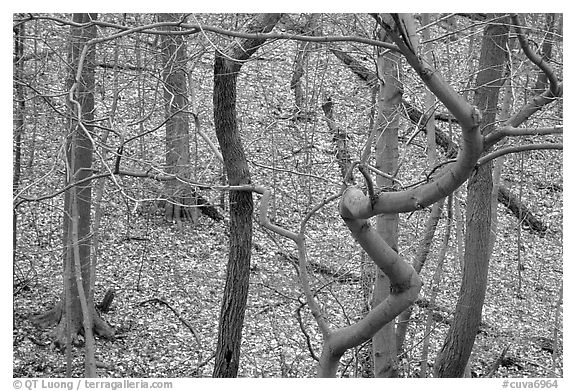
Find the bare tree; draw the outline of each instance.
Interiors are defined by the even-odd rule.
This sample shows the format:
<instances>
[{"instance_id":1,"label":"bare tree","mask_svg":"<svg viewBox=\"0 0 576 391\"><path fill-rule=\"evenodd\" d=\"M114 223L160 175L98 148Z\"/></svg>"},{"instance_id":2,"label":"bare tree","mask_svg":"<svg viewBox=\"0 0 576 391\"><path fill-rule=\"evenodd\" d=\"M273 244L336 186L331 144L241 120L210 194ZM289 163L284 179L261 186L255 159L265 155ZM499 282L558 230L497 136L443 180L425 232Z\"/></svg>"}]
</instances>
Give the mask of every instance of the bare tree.
<instances>
[{"instance_id":1,"label":"bare tree","mask_svg":"<svg viewBox=\"0 0 576 391\"><path fill-rule=\"evenodd\" d=\"M377 58L379 80L380 80L377 103L378 113L373 136L376 141L375 158L375 168L394 177L398 170L399 151L398 146L398 131L400 116L400 107L403 89L401 78L402 69L401 56L395 52L381 50ZM390 322L375 334L372 338L372 345L375 377L396 377L398 373L397 362L397 354L394 322ZM395 213L377 215L376 222L376 230L393 251L398 252L399 215ZM376 268L376 274L372 305L377 306L389 296L391 288L389 278L380 268ZM384 192L396 190L398 184L391 179L378 175L376 179L376 184L379 190ZM385 31L381 29L380 34L383 41L387 39Z\"/></svg>"},{"instance_id":2,"label":"bare tree","mask_svg":"<svg viewBox=\"0 0 576 391\"><path fill-rule=\"evenodd\" d=\"M229 196L230 210L230 232L229 255L223 298L220 315L216 359L213 377L235 377L238 371L241 339L248 292L252 239L252 224L253 202L251 191L231 191ZM228 179L230 185L239 185L250 184L250 174L238 127L236 109L237 78L242 65L266 40L255 38L232 42L224 51L216 50L214 69L214 118L216 132L220 146ZM261 33L271 31L280 18L280 14L261 14L247 27L250 33Z\"/></svg>"},{"instance_id":3,"label":"bare tree","mask_svg":"<svg viewBox=\"0 0 576 391\"><path fill-rule=\"evenodd\" d=\"M108 338L114 336L114 330L96 312L94 304L94 292L91 282L95 277L91 263L91 214L92 182L88 179L92 177L93 141L95 46L86 47L86 42L96 37L96 27L89 23L97 18L95 14L74 14L73 22L84 25L80 27L71 26L70 58L69 99L69 108L70 112L69 129L66 139L66 184L77 184L66 189L64 200L63 229L63 264L64 286L61 302L52 310L36 319L37 323L43 326L58 323L57 340L60 345L69 344L69 337L75 338L80 333L85 335L88 349L93 328L95 333ZM89 370L87 362L87 373L94 375L93 361Z\"/></svg>"},{"instance_id":4,"label":"bare tree","mask_svg":"<svg viewBox=\"0 0 576 391\"><path fill-rule=\"evenodd\" d=\"M175 34L173 35L162 35L160 39L163 61L162 75L164 84L164 95L166 118L166 172L182 178L190 178L190 130L188 109L189 105L188 98L188 84L186 44L182 35ZM168 199L165 204L165 218L169 221L175 221L180 223L181 216L187 216L188 210L185 206L192 203L191 196L192 192L189 186L176 179L165 182ZM160 13L157 18L161 22L176 22L182 20L182 15L168 13ZM178 31L177 27L168 26L163 29L169 31Z\"/></svg>"},{"instance_id":5,"label":"bare tree","mask_svg":"<svg viewBox=\"0 0 576 391\"><path fill-rule=\"evenodd\" d=\"M489 260L490 214L490 197L492 189L492 164L485 164L473 173L468 182L464 266L462 284L454 319L441 352L436 361L436 377L461 377L471 352L481 319L481 310L484 302ZM476 80L475 105L481 109L483 114L481 127L484 135L492 131L496 120L499 91L504 79L503 75L504 65L507 59L506 46L508 38L508 29L506 24L489 24L485 29L479 64L480 71Z\"/></svg>"}]
</instances>

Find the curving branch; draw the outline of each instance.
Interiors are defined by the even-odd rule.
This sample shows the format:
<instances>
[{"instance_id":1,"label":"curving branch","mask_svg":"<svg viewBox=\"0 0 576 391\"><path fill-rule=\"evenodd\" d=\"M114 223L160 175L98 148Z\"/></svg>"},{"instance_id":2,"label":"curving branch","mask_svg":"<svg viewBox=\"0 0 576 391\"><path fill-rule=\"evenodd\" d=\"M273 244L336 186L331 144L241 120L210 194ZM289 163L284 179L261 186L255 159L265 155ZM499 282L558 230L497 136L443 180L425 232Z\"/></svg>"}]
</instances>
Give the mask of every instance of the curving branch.
<instances>
[{"instance_id":1,"label":"curving branch","mask_svg":"<svg viewBox=\"0 0 576 391\"><path fill-rule=\"evenodd\" d=\"M499 141L508 136L524 135L521 130L513 130L529 119L532 115L541 110L547 105L555 101L563 96L563 82L559 82L552 69L547 62L530 48L525 37L517 15L512 15L512 21L515 26L521 46L526 56L542 70L549 80L550 84L547 90L539 95L535 96L522 107L503 124L503 127L485 136L484 145L483 150L487 151ZM556 131L551 131L547 133L539 133L535 129L534 132L526 135L537 134L545 134L560 133Z\"/></svg>"},{"instance_id":2,"label":"curving branch","mask_svg":"<svg viewBox=\"0 0 576 391\"><path fill-rule=\"evenodd\" d=\"M298 271L299 277L306 299L306 301L317 324L325 340L331 335L331 331L317 302L311 289L307 271L307 255L305 237L306 224L313 214L317 212L322 207L340 196L340 194L333 195L317 205L309 212L301 222L300 229L298 233L286 229L270 222L268 215L269 203L271 195L271 190L261 186L254 186L251 190L262 195L259 213L259 220L262 226L280 235L288 238L295 242L298 250Z\"/></svg>"},{"instance_id":3,"label":"curving branch","mask_svg":"<svg viewBox=\"0 0 576 391\"><path fill-rule=\"evenodd\" d=\"M529 45L528 41L523 31L523 23L520 22L518 14L512 14L511 17L512 22L515 28L520 45L528 59L536 65L546 76L550 84L550 89L554 95L557 95L559 91L559 82L552 68L544 58L536 53Z\"/></svg>"},{"instance_id":4,"label":"curving branch","mask_svg":"<svg viewBox=\"0 0 576 391\"><path fill-rule=\"evenodd\" d=\"M463 146L459 153L455 163L450 164L445 167L441 175L434 181L412 189L395 192L386 192L378 194L373 203L367 196L350 191L355 188L349 188L345 191L341 204L340 211L342 218L369 218L378 214L387 213L401 213L419 210L447 196L465 182L476 165L482 151L482 138L477 127L467 130L463 129Z\"/></svg>"},{"instance_id":5,"label":"curving branch","mask_svg":"<svg viewBox=\"0 0 576 391\"><path fill-rule=\"evenodd\" d=\"M406 262L384 241L375 228L370 225L367 219L351 218L343 218L352 235L374 262L390 279L391 289L390 295L378 305L368 312L366 316L355 324L334 331L325 342L319 366L319 375L323 377L334 377L339 364L339 360L345 351L368 340L380 329L392 320L417 299L422 283L421 279L412 266ZM347 189L345 196L357 198L367 198L360 189L352 187Z\"/></svg>"},{"instance_id":6,"label":"curving branch","mask_svg":"<svg viewBox=\"0 0 576 391\"><path fill-rule=\"evenodd\" d=\"M295 312L296 317L302 333L303 333L305 338L307 347L311 356L315 361L319 361L319 359L313 349L310 336L305 327L302 319L301 312L302 308L304 307L306 303L301 303L297 308Z\"/></svg>"},{"instance_id":7,"label":"curving branch","mask_svg":"<svg viewBox=\"0 0 576 391\"><path fill-rule=\"evenodd\" d=\"M387 24L381 16L377 16L377 21L388 33L392 39L398 46L409 63L418 73L430 90L436 95L455 117L462 129L462 146L455 163L447 166L436 181L406 191L381 193L372 203L368 198L355 192L346 191L341 202L340 212L343 218L357 218L364 219L383 213L398 213L409 212L421 209L447 196L464 183L474 168L482 152L483 146L483 140L478 126L481 119L480 112L452 89L450 85L440 77L439 73L413 52L395 30L395 26Z\"/></svg>"},{"instance_id":8,"label":"curving branch","mask_svg":"<svg viewBox=\"0 0 576 391\"><path fill-rule=\"evenodd\" d=\"M488 151L493 145L507 136L512 136L521 135L522 130L517 127L528 120L531 116L542 109L547 105L555 101L563 95L563 83L561 82L556 93L555 93L549 88L540 95L534 97L519 109L520 110L502 125L504 126L485 136L483 143L483 147L484 151ZM560 133L556 131L550 131L544 134ZM534 128L533 134L538 134Z\"/></svg>"},{"instance_id":9,"label":"curving branch","mask_svg":"<svg viewBox=\"0 0 576 391\"><path fill-rule=\"evenodd\" d=\"M433 94L441 101L460 124L463 129L471 129L478 126L480 119L480 114L478 110L471 105L446 82L435 69L422 58L413 51L411 45L407 43L394 24L392 24L382 15L375 15L376 20L381 27L385 29L387 33L396 44L410 65L417 73Z\"/></svg>"}]
</instances>

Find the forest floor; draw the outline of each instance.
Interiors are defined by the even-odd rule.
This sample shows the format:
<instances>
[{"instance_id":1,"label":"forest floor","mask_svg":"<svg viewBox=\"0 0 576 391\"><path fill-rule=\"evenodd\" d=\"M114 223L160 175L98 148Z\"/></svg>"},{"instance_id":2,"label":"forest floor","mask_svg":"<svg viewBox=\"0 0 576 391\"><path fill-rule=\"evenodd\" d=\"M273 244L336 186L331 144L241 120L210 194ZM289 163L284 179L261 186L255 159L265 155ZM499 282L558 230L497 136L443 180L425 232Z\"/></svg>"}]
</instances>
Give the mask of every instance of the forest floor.
<instances>
[{"instance_id":1,"label":"forest floor","mask_svg":"<svg viewBox=\"0 0 576 391\"><path fill-rule=\"evenodd\" d=\"M227 258L227 224L203 218L196 224L186 223L180 228L156 218L133 216L131 220L120 216L107 216L111 227L102 231L95 300L99 302L108 288L116 291L111 311L102 315L116 330L115 340L96 340L98 375L102 377L203 377L211 376ZM490 377L551 377L562 374L562 310L556 311L562 278L561 227L541 237L522 229L522 242L517 243L517 221L502 211L500 239L496 245L492 259L481 330L477 337L471 360L472 376L485 376L505 349L498 369ZM298 319L299 314L316 355L320 355L321 337L304 301L293 262L296 251L292 244L271 235L255 224L249 300L245 323L239 377L313 377L315 366ZM32 243L30 238L21 238L21 245L38 249L20 257L15 268L13 339L13 376L18 377L65 377L66 355L53 345L52 329L42 330L33 326L29 318L52 308L60 295L62 281L59 236L44 234L44 243ZM361 256L342 223L334 223L335 206L309 223L308 240L312 281L315 286L323 287L318 296L332 323L343 326L359 318L362 296L359 279ZM424 270L424 284L406 339L407 354L400 363L402 376L418 376L424 326L429 313L433 318L428 364L432 366L448 329L458 294L461 270L452 250L445 261L436 306L427 305L436 258ZM358 352L343 356L341 377L362 376ZM82 376L83 348L74 346L74 376ZM400 246L408 254L413 250L415 238L405 235ZM441 222L437 236L442 237L443 226ZM412 223L404 219L401 228ZM48 223L39 228L46 232ZM551 353L556 344L558 354ZM522 256L519 264L516 251Z\"/></svg>"}]
</instances>

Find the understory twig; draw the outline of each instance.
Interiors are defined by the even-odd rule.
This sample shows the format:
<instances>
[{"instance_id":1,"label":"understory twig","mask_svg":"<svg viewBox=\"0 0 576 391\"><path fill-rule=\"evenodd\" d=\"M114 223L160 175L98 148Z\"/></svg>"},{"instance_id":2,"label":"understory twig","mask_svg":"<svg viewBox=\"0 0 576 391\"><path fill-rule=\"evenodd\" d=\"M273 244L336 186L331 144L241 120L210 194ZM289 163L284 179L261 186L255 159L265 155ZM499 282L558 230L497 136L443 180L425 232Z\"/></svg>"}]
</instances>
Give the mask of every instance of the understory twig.
<instances>
[{"instance_id":1,"label":"understory twig","mask_svg":"<svg viewBox=\"0 0 576 391\"><path fill-rule=\"evenodd\" d=\"M198 347L198 351L201 359L201 355L202 347L201 341L197 333L190 323L182 316L178 310L173 307L168 302L161 298L152 298L143 301L139 303L139 306L143 306L149 303L153 303L154 302L162 304L169 308L176 316L192 333L196 341Z\"/></svg>"}]
</instances>

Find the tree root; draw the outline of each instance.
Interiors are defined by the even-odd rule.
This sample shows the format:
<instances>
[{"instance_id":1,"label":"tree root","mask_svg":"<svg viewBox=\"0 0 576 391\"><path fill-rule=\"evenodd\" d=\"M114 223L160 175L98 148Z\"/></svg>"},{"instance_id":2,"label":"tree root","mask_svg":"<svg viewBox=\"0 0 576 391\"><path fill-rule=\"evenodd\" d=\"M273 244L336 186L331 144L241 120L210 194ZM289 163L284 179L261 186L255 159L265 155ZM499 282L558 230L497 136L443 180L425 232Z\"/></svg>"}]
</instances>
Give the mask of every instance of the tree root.
<instances>
[{"instance_id":1,"label":"tree root","mask_svg":"<svg viewBox=\"0 0 576 391\"><path fill-rule=\"evenodd\" d=\"M59 301L53 308L42 314L30 318L31 322L37 327L41 329L46 329L50 327L56 326L55 330L51 333L54 340L55 345L62 348L66 345L66 322L65 311L62 310L63 302ZM106 339L113 339L115 334L114 328L105 321L94 308L92 316L94 334ZM78 337L84 334L83 324L81 319L77 319L72 326L72 334L73 344L78 345L82 345L82 341Z\"/></svg>"}]
</instances>

